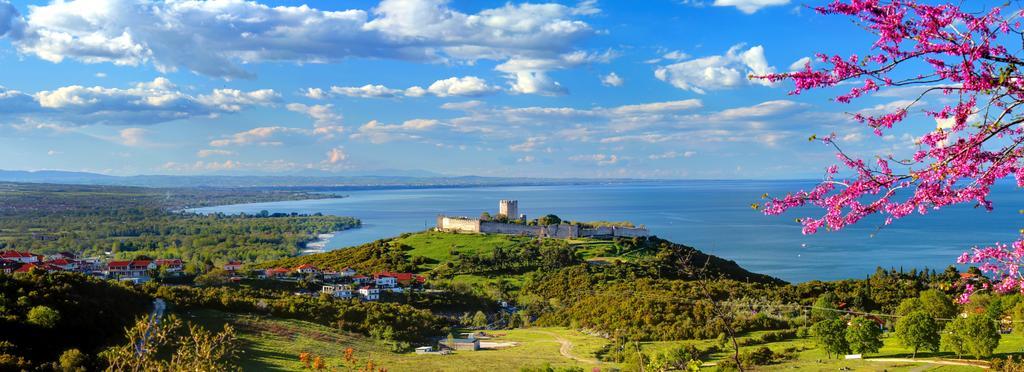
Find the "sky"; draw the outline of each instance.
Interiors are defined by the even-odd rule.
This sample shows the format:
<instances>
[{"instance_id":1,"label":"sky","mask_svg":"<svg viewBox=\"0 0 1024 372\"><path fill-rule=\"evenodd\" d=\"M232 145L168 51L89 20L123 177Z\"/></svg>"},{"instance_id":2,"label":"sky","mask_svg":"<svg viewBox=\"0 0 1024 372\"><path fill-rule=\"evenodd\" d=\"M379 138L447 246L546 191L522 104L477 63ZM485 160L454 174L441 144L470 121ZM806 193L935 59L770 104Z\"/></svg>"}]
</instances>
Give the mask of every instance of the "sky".
<instances>
[{"instance_id":1,"label":"sky","mask_svg":"<svg viewBox=\"0 0 1024 372\"><path fill-rule=\"evenodd\" d=\"M414 170L449 175L532 177L615 177L677 179L775 179L816 178L836 159L832 149L807 138L834 133L844 150L856 155L903 153L912 150L915 133L935 127L934 120L912 117L910 126L878 136L849 118L855 112L875 113L906 103L915 92L888 88L847 105L830 101L841 89L790 95L791 85L747 79L749 75L800 69L818 52L845 55L871 53L872 36L845 18L819 15L807 7L822 3L785 0L499 1L461 0L299 1L175 0L131 1L114 0L0 1L0 169L89 171L117 175L152 174L296 174L339 175Z\"/></svg>"}]
</instances>

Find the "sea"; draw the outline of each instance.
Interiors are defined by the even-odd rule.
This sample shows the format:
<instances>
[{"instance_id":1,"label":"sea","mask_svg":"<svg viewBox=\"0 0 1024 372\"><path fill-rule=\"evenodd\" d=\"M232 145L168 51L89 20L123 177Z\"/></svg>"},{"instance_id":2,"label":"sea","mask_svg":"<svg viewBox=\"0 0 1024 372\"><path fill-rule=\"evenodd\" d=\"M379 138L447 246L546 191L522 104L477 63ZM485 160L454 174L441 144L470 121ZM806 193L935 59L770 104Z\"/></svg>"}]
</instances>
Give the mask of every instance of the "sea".
<instances>
[{"instance_id":1,"label":"sea","mask_svg":"<svg viewBox=\"0 0 1024 372\"><path fill-rule=\"evenodd\" d=\"M821 215L821 210L809 207L792 211L782 216L767 216L751 208L751 203L761 203L761 194L780 195L814 186L812 181L673 181L657 182L576 185L366 190L336 191L345 198L243 204L194 209L198 213L257 213L263 210L274 212L319 213L360 218L363 224L361 228L334 233L321 242L324 250L342 249L379 239L432 228L438 214L477 217L484 211L496 214L499 199L518 199L519 211L531 218L553 213L565 220L588 221L627 221L646 226L654 235L734 261L750 271L771 275L792 282L862 278L874 272L877 268L904 270L929 268L941 271L953 263L961 253L975 246L1014 241L1024 226L1024 191L1009 183L995 185L991 196L996 208L991 212L969 205L947 208L924 215L911 215L883 228L880 218L865 219L857 225L835 232L822 230L814 235L803 235L796 218Z\"/></svg>"}]
</instances>

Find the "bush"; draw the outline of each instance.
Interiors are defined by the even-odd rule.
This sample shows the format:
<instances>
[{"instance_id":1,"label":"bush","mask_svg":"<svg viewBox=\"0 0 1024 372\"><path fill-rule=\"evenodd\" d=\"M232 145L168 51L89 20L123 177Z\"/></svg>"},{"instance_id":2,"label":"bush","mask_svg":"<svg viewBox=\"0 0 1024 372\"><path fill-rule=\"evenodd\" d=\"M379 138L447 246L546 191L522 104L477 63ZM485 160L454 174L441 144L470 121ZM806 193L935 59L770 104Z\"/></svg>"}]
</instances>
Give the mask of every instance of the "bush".
<instances>
[{"instance_id":1,"label":"bush","mask_svg":"<svg viewBox=\"0 0 1024 372\"><path fill-rule=\"evenodd\" d=\"M70 349L62 353L59 359L59 370L66 372L77 372L81 371L83 372L87 370L86 366L88 362L88 357L78 349Z\"/></svg>"},{"instance_id":2,"label":"bush","mask_svg":"<svg viewBox=\"0 0 1024 372\"><path fill-rule=\"evenodd\" d=\"M45 328L54 328L61 319L60 313L58 311L46 306L36 306L31 308L27 315L27 319L28 323Z\"/></svg>"}]
</instances>

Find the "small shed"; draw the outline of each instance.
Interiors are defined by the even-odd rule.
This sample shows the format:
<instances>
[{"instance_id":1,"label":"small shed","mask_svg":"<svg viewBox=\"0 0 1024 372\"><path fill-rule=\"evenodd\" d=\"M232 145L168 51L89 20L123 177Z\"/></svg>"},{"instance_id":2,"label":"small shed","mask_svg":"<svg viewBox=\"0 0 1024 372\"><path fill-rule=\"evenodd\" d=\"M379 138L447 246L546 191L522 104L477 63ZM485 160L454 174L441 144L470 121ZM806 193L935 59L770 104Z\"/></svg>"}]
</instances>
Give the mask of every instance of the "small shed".
<instances>
[{"instance_id":1,"label":"small shed","mask_svg":"<svg viewBox=\"0 0 1024 372\"><path fill-rule=\"evenodd\" d=\"M476 351L480 349L480 341L475 338L455 338L453 339L444 340L440 343L444 346L450 349L457 350L463 350Z\"/></svg>"}]
</instances>

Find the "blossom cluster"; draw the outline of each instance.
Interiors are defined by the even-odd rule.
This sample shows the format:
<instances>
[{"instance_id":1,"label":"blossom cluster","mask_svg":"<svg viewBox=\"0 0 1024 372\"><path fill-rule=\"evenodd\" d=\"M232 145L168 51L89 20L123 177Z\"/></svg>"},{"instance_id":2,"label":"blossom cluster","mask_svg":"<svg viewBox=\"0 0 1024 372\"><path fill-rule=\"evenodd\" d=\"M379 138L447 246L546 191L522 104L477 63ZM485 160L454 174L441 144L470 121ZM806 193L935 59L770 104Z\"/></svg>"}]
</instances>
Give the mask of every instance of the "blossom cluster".
<instances>
[{"instance_id":1,"label":"blossom cluster","mask_svg":"<svg viewBox=\"0 0 1024 372\"><path fill-rule=\"evenodd\" d=\"M840 150L833 136L822 138L822 142L837 149L837 163L826 170L824 180L813 188L770 199L763 207L764 214L777 215L793 208L809 205L821 208L824 214L800 219L805 234L812 234L821 229L838 230L872 215L881 215L886 225L911 214L924 214L955 204L973 204L991 211L993 203L987 198L996 180L1012 176L1024 187L1024 150L1020 146L1024 139L1024 116L1017 116L1013 111L1024 102L1024 61L1002 44L1019 43L1021 38L1020 10L1007 12L1003 5L981 13L969 13L952 4L931 5L908 0L836 0L815 10L822 14L850 17L878 37L872 46L872 54L844 56L817 54L818 69L807 63L802 70L754 77L774 82L791 81L795 87L790 94L799 94L810 89L835 87L855 81L862 81L834 99L842 104L887 87L919 86L923 93L911 105L876 115L854 115L853 120L869 127L879 136L904 122L913 106L927 94L940 94L955 103L937 111L922 110L939 124L917 140L917 151L908 159L896 159L892 155L863 159L854 158ZM1009 245L999 244L966 252L958 262L976 265L997 281L990 289L1003 292L1024 290L1024 279L1019 268L1024 262L1023 239ZM970 285L965 296L976 289Z\"/></svg>"}]
</instances>

